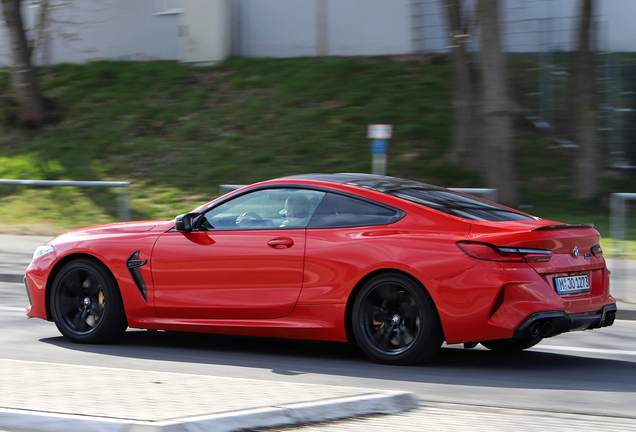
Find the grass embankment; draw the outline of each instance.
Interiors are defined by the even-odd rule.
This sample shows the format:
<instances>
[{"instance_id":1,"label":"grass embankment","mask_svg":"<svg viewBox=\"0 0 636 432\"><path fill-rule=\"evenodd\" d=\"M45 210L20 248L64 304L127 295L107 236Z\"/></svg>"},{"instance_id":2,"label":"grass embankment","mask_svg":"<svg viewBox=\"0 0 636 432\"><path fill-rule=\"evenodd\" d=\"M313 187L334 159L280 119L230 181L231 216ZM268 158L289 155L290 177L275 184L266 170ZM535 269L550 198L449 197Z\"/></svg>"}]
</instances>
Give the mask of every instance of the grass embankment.
<instances>
[{"instance_id":1,"label":"grass embankment","mask_svg":"<svg viewBox=\"0 0 636 432\"><path fill-rule=\"evenodd\" d=\"M132 181L131 199L133 219L171 218L217 196L219 183L243 184L286 175L313 172L369 172L371 163L365 131L369 123L393 123L394 136L390 143L388 174L451 187L482 187L477 176L451 167L444 159L449 144L452 121L449 97L449 72L446 65L391 61L387 59L234 59L214 67L197 68L166 62L97 62L84 65L60 65L40 69L42 87L47 97L55 103L61 120L38 131L20 131L10 127L13 109L5 104L0 119L3 123L0 141L0 178ZM524 210L545 218L568 222L594 222L606 237L610 219L606 201L578 201L570 198L573 151L557 147L519 120L516 130L517 159ZM117 191L102 189L5 187L0 187L0 225L18 232L53 233L80 226L117 221ZM627 191L630 185L621 174L606 181L607 192ZM9 75L5 69L0 75L0 93L7 93Z\"/></svg>"}]
</instances>

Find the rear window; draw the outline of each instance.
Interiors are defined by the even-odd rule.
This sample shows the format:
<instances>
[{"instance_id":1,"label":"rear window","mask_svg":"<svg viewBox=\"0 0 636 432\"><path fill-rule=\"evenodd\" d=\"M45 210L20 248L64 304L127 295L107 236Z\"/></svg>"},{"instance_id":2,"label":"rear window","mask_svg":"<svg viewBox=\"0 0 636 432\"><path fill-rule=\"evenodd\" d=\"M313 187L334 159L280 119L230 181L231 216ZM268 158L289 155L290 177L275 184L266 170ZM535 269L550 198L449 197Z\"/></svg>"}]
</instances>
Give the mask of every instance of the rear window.
<instances>
[{"instance_id":1,"label":"rear window","mask_svg":"<svg viewBox=\"0 0 636 432\"><path fill-rule=\"evenodd\" d=\"M433 188L429 189L413 187L415 188L401 188L388 191L388 193L399 198L458 217L471 220L490 221L536 220L537 218L476 197L471 196L450 190Z\"/></svg>"},{"instance_id":2,"label":"rear window","mask_svg":"<svg viewBox=\"0 0 636 432\"><path fill-rule=\"evenodd\" d=\"M403 216L404 212L350 197L336 194L327 193L316 210L309 224L309 228L325 228L367 226L387 224L393 223Z\"/></svg>"}]
</instances>

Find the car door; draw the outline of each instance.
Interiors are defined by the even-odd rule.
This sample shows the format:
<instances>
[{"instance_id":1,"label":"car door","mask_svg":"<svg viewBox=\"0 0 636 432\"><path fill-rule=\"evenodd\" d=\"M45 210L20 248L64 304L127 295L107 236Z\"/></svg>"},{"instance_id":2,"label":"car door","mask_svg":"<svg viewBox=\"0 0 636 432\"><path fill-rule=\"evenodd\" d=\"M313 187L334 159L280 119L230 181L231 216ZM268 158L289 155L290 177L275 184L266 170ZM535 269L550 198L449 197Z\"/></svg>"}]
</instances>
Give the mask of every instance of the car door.
<instances>
[{"instance_id":1,"label":"car door","mask_svg":"<svg viewBox=\"0 0 636 432\"><path fill-rule=\"evenodd\" d=\"M169 231L159 238L153 251L151 262L154 286L156 311L160 317L203 319L265 319L285 316L293 310L302 287L307 224L324 193L310 190L284 188L280 189L262 189L246 193L212 208L203 214L204 219L199 230L190 232Z\"/></svg>"}]
</instances>

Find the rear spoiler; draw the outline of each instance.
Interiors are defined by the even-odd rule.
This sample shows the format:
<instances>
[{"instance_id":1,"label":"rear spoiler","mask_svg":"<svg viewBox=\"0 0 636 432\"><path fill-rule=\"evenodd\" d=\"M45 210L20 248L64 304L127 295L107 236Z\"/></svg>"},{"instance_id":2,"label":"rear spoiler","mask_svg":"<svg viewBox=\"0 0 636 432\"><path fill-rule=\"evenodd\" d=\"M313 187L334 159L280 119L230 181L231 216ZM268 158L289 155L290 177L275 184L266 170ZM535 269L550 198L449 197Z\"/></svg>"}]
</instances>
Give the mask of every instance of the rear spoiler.
<instances>
[{"instance_id":1,"label":"rear spoiler","mask_svg":"<svg viewBox=\"0 0 636 432\"><path fill-rule=\"evenodd\" d=\"M582 228L593 228L595 224L591 223L584 223L580 224L573 225L567 224L562 224L545 226L534 229L531 231L537 231L548 230L561 229Z\"/></svg>"}]
</instances>

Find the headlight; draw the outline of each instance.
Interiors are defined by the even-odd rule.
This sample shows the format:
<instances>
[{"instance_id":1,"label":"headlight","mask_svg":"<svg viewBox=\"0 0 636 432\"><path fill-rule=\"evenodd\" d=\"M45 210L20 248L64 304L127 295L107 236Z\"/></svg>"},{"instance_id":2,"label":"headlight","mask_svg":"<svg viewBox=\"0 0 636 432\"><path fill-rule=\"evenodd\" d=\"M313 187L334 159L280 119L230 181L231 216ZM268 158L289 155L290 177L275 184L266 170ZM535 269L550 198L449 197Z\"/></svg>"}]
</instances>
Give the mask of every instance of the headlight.
<instances>
[{"instance_id":1,"label":"headlight","mask_svg":"<svg viewBox=\"0 0 636 432\"><path fill-rule=\"evenodd\" d=\"M33 260L34 260L50 253L54 251L54 250L53 246L49 245L42 245L44 246L39 246L35 251L33 255Z\"/></svg>"}]
</instances>

